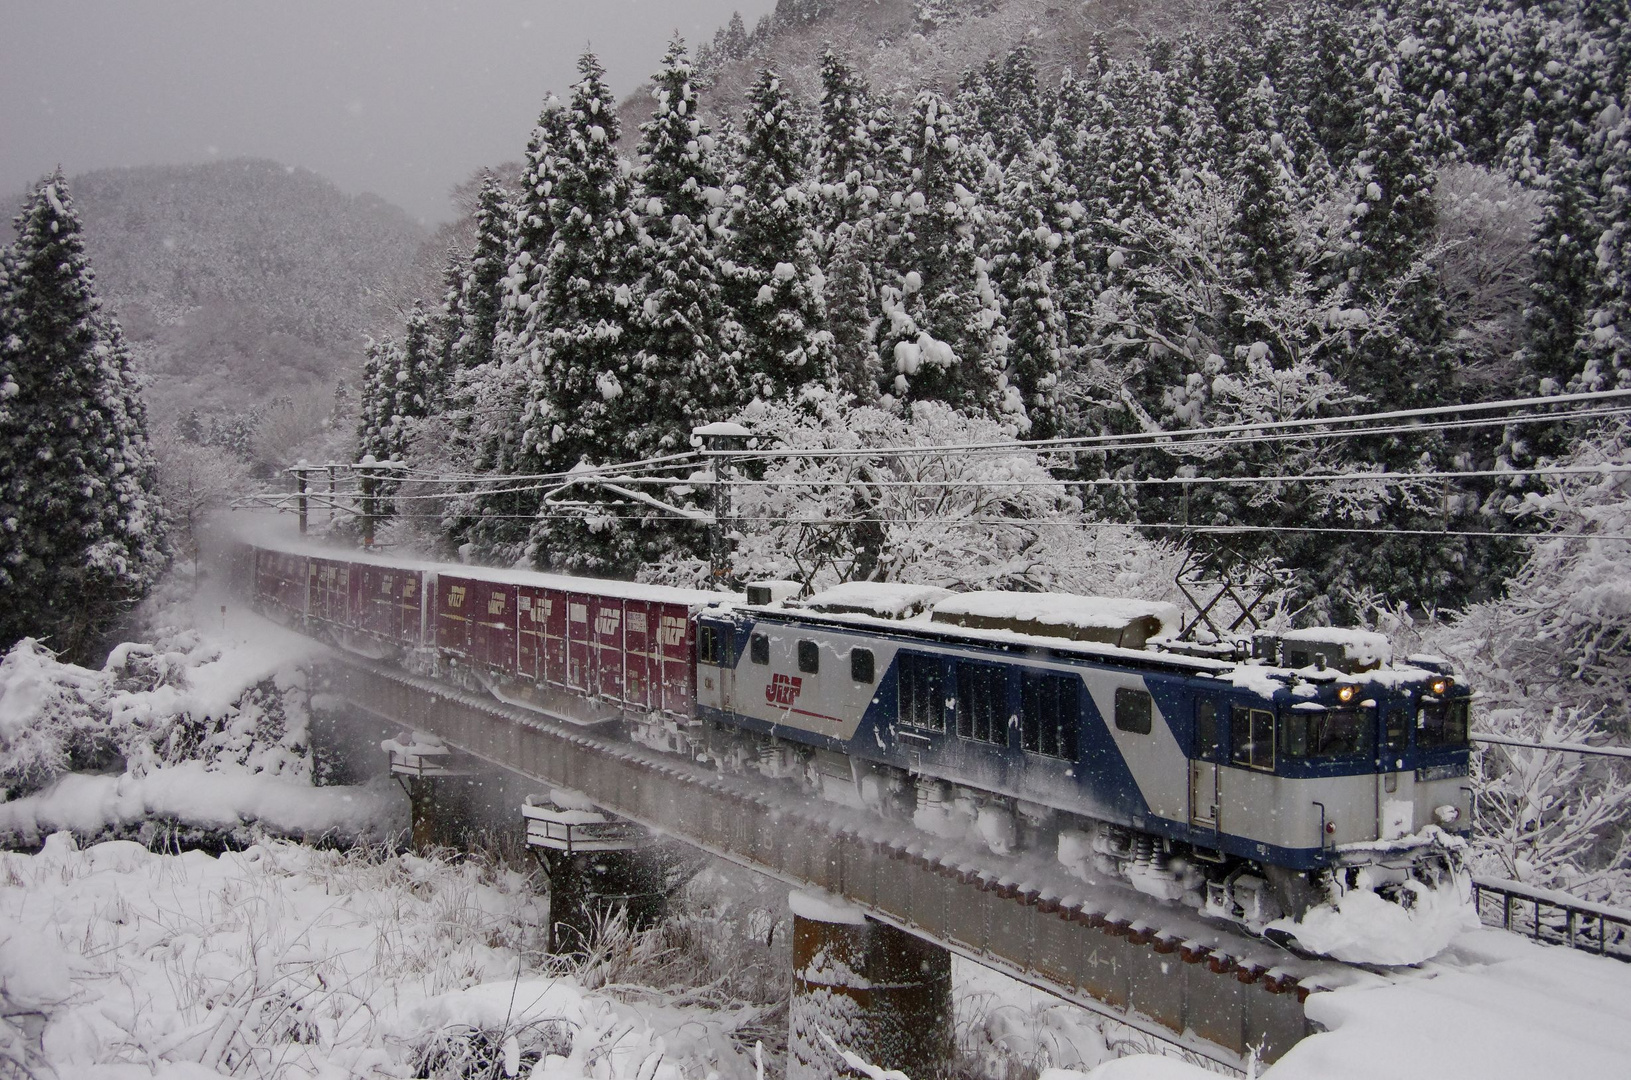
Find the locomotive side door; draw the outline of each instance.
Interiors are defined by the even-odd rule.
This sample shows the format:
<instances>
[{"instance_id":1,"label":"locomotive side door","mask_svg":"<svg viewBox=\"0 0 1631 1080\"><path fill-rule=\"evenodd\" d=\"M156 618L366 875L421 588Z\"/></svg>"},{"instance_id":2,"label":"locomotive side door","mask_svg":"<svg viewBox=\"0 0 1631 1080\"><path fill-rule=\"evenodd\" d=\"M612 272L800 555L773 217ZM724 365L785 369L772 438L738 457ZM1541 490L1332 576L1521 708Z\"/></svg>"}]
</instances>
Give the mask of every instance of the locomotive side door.
<instances>
[{"instance_id":1,"label":"locomotive side door","mask_svg":"<svg viewBox=\"0 0 1631 1080\"><path fill-rule=\"evenodd\" d=\"M1217 702L1212 698L1201 697L1196 699L1194 707L1194 742L1190 759L1189 797L1190 823L1196 827L1215 831L1219 830L1219 768L1222 757L1220 710Z\"/></svg>"}]
</instances>

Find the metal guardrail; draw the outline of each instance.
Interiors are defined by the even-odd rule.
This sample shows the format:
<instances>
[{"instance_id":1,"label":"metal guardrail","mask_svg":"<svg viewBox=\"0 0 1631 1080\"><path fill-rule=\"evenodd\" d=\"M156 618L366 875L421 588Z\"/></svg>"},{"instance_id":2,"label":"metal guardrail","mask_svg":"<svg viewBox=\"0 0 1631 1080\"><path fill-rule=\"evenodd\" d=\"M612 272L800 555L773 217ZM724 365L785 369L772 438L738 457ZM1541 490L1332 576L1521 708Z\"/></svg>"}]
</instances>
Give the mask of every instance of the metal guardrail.
<instances>
[{"instance_id":1,"label":"metal guardrail","mask_svg":"<svg viewBox=\"0 0 1631 1080\"><path fill-rule=\"evenodd\" d=\"M1473 899L1481 920L1488 925L1498 925L1510 931L1527 934L1537 941L1558 944L1631 963L1631 911L1585 901L1560 893L1506 880L1475 878L1473 882Z\"/></svg>"}]
</instances>

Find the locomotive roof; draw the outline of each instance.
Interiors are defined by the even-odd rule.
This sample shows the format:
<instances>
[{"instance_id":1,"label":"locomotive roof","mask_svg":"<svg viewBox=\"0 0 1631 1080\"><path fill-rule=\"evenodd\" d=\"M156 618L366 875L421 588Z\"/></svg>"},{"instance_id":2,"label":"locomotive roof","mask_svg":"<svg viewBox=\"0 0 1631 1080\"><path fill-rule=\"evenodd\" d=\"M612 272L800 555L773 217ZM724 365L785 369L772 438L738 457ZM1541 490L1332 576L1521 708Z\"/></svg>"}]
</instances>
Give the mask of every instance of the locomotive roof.
<instances>
[{"instance_id":1,"label":"locomotive roof","mask_svg":"<svg viewBox=\"0 0 1631 1080\"><path fill-rule=\"evenodd\" d=\"M1390 688L1433 678L1439 673L1415 666L1385 667L1346 677L1333 670L1278 668L1254 661L1224 660L1164 651L1159 648L1127 648L1096 642L1021 633L1012 630L969 627L933 621L930 612L902 620L855 613L820 612L774 604L766 605L730 604L730 608L775 621L820 625L893 636L1001 647L1007 650L1100 661L1122 666L1217 678L1235 687L1271 698L1283 690L1295 697L1313 696L1319 683L1338 680L1359 683L1374 683Z\"/></svg>"}]
</instances>

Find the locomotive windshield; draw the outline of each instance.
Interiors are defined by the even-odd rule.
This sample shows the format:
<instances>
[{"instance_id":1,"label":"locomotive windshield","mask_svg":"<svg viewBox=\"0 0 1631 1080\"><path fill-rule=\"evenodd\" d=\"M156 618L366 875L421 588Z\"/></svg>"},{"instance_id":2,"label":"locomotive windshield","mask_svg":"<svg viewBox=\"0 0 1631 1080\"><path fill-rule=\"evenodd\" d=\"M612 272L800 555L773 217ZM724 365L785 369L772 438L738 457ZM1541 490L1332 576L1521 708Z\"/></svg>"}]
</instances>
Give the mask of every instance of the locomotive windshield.
<instances>
[{"instance_id":1,"label":"locomotive windshield","mask_svg":"<svg viewBox=\"0 0 1631 1080\"><path fill-rule=\"evenodd\" d=\"M1417 744L1419 748L1428 749L1465 746L1469 741L1469 703L1465 698L1451 701L1424 699L1417 716Z\"/></svg>"},{"instance_id":2,"label":"locomotive windshield","mask_svg":"<svg viewBox=\"0 0 1631 1080\"><path fill-rule=\"evenodd\" d=\"M1282 712L1280 720L1281 733L1280 737L1281 753L1288 757L1307 758L1331 758L1370 754L1374 736L1373 710L1361 707L1313 710L1289 709Z\"/></svg>"}]
</instances>

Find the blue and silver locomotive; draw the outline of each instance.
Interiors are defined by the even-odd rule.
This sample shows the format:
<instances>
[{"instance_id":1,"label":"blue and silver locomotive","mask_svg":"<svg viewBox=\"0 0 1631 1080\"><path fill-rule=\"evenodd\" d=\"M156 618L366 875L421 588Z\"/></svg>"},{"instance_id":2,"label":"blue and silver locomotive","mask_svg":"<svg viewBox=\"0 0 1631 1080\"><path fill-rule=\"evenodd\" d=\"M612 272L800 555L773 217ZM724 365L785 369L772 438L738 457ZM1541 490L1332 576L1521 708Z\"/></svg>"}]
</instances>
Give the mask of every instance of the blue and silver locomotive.
<instances>
[{"instance_id":1,"label":"blue and silver locomotive","mask_svg":"<svg viewBox=\"0 0 1631 1080\"><path fill-rule=\"evenodd\" d=\"M871 583L840 586L803 601L780 599L774 585L749 588L749 603L710 607L697 615L697 712L706 753L726 767L799 778L838 799L906 817L939 835L966 835L999 852L1046 849L1084 877L1118 876L1146 892L1259 926L1362 885L1408 905L1421 888L1440 888L1460 874L1461 834L1469 824L1469 689L1431 657L1395 664L1381 635L1329 629L1258 635L1248 656L1182 646L1171 640L1178 614L1173 605L1053 594L971 593Z\"/></svg>"}]
</instances>

